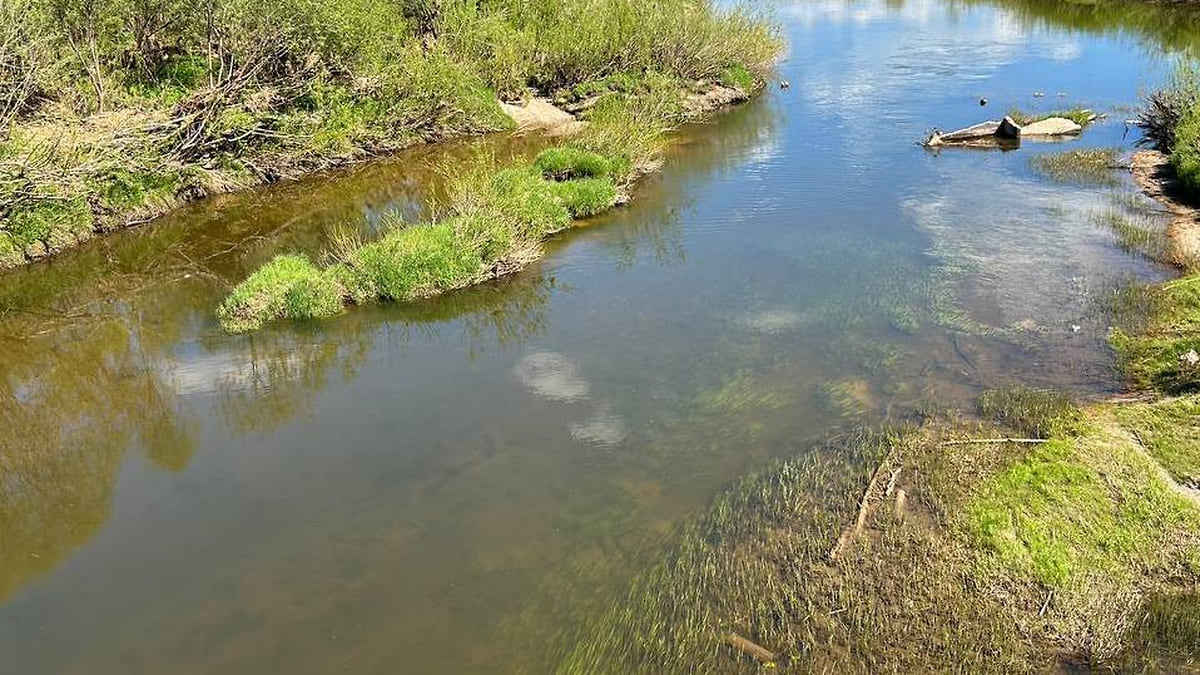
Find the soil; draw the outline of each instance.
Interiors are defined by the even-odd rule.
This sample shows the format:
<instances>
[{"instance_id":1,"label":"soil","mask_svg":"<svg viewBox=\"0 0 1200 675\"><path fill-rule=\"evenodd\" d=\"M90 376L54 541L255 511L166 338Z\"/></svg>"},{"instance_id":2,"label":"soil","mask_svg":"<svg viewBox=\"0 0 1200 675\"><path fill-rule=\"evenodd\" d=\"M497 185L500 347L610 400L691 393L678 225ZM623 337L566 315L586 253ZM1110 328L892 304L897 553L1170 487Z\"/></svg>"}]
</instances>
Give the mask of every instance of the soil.
<instances>
[{"instance_id":1,"label":"soil","mask_svg":"<svg viewBox=\"0 0 1200 675\"><path fill-rule=\"evenodd\" d=\"M1170 262L1184 268L1200 267L1200 210L1188 204L1185 200L1167 156L1161 152L1153 150L1141 150L1132 156L1131 171L1135 181L1146 194L1158 202L1173 216L1168 228L1167 235L1171 242Z\"/></svg>"}]
</instances>

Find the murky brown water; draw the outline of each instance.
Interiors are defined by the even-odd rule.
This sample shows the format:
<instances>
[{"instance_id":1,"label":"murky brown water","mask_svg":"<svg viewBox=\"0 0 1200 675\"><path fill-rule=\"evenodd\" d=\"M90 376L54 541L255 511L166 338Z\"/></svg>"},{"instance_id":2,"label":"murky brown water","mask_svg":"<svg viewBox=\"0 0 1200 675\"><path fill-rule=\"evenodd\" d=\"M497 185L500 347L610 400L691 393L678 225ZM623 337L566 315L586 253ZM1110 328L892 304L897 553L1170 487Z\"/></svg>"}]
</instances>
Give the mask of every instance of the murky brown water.
<instances>
[{"instance_id":1,"label":"murky brown water","mask_svg":"<svg viewBox=\"0 0 1200 675\"><path fill-rule=\"evenodd\" d=\"M779 4L792 48L780 71L794 86L682 134L663 173L640 186L634 204L553 241L547 259L515 278L413 306L367 307L318 324L280 324L248 337L221 334L212 310L233 284L278 251L319 252L331 227L345 221L367 228L389 207L419 212L438 184L438 168L480 148L519 153L528 143L499 139L411 152L371 166L199 204L137 231L115 235L51 262L0 277L0 673L546 672L561 629L603 602L670 538L671 529L736 476L846 425L900 416L929 401L966 406L980 389L1012 378L1098 396L1118 388L1105 344L1104 294L1121 279L1163 277L1168 271L1122 252L1091 214L1112 204L1112 188L1050 184L1031 170L1028 157L1061 148L1032 144L1012 153L926 153L914 144L928 128L977 122L981 95L996 109L1084 104L1111 115L1069 147L1130 145L1122 123L1131 105L1171 67L1161 48L1187 48L1176 27L1164 36L1150 19L1123 28L1108 21L984 3L837 1Z\"/></svg>"}]
</instances>

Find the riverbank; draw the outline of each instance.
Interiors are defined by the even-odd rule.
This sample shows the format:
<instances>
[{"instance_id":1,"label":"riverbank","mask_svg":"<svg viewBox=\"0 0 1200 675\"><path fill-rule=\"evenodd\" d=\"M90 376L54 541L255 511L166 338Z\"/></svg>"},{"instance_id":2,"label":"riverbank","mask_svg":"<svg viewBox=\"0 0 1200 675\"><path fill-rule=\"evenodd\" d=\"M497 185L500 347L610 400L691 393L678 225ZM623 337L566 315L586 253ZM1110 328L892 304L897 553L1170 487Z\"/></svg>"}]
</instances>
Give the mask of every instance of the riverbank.
<instances>
[{"instance_id":1,"label":"riverbank","mask_svg":"<svg viewBox=\"0 0 1200 675\"><path fill-rule=\"evenodd\" d=\"M200 7L155 2L130 10L108 2L61 8L29 2L6 3L0 20L0 192L0 270L53 255L103 233L147 222L189 201L306 175L424 143L512 128L500 104L539 95L571 101L639 90L666 79L684 87L702 81L742 86L766 73L780 45L776 27L757 16L704 3L673 1L648 7L632 2L577 2L537 9L525 5L477 7L473 2L411 2L379 7L375 2L224 1Z\"/></svg>"}]
</instances>

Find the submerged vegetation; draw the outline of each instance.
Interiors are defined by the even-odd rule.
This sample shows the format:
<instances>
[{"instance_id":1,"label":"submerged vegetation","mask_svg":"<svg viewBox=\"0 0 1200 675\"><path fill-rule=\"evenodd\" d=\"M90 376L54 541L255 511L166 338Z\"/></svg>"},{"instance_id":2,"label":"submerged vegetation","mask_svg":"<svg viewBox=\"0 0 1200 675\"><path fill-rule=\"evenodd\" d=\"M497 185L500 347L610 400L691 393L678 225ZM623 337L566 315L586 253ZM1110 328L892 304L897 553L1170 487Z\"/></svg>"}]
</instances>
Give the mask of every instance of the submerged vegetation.
<instances>
[{"instance_id":1,"label":"submerged vegetation","mask_svg":"<svg viewBox=\"0 0 1200 675\"><path fill-rule=\"evenodd\" d=\"M1116 148L1088 148L1090 149L1073 150L1035 155L1031 160L1033 167L1047 177L1058 182L1092 185L1113 186L1119 184L1113 170L1119 165L1120 150Z\"/></svg>"},{"instance_id":2,"label":"submerged vegetation","mask_svg":"<svg viewBox=\"0 0 1200 675\"><path fill-rule=\"evenodd\" d=\"M501 0L483 3L465 0L216 0L209 2L101 0L12 0L0 8L0 268L39 258L108 230L148 219L184 201L288 177L422 142L508 127L497 101L591 87L601 94L617 79L636 89L648 80L667 80L682 88L700 81L745 84L761 78L780 47L774 27L745 9L720 10L707 0L670 0L648 4L627 0Z\"/></svg>"},{"instance_id":3,"label":"submerged vegetation","mask_svg":"<svg viewBox=\"0 0 1200 675\"><path fill-rule=\"evenodd\" d=\"M921 429L856 435L738 482L702 516L682 529L674 551L632 583L627 594L566 643L558 672L755 672L765 665L789 672L941 670L1003 672L1038 670L1063 659L1100 667L1126 658L1138 635L1132 630L1156 595L1194 587L1200 578L1200 507L1165 480L1129 436L1103 409L1080 410L1055 403L1041 411L1038 428L1078 430L1068 435L1051 434L1045 443L973 442L1004 435L1007 430L943 419L932 420ZM1032 419L1027 395L991 398L993 405L1012 409L1001 417ZM1168 648L1187 654L1197 636L1184 612Z\"/></svg>"}]
</instances>

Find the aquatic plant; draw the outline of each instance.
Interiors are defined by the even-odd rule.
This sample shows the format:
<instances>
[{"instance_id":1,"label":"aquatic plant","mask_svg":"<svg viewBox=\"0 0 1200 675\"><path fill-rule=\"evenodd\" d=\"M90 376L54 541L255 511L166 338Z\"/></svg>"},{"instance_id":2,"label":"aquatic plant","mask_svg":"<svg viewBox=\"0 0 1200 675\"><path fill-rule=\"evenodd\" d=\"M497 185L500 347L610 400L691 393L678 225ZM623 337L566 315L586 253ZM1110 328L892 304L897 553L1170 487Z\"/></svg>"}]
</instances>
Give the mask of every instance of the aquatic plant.
<instances>
[{"instance_id":1,"label":"aquatic plant","mask_svg":"<svg viewBox=\"0 0 1200 675\"><path fill-rule=\"evenodd\" d=\"M1043 175L1058 182L1089 185L1114 186L1120 184L1115 170L1119 168L1120 148L1091 148L1035 155L1030 161L1031 165Z\"/></svg>"},{"instance_id":2,"label":"aquatic plant","mask_svg":"<svg viewBox=\"0 0 1200 675\"><path fill-rule=\"evenodd\" d=\"M276 318L307 319L328 317L341 311L345 305L376 301L409 301L468 286L484 279L515 271L537 255L539 241L570 226L572 219L590 217L614 206L619 191L609 174L615 160L578 148L566 146L546 149L529 165L472 169L460 173L450 187L450 197L440 220L410 225L393 216L385 219L383 236L366 244L355 236L338 235L326 257L330 264L321 270L304 257L290 254L280 255L237 286L218 309L218 317L228 332L251 331Z\"/></svg>"},{"instance_id":3,"label":"aquatic plant","mask_svg":"<svg viewBox=\"0 0 1200 675\"><path fill-rule=\"evenodd\" d=\"M1082 127L1086 127L1096 120L1096 115L1093 111L1083 108L1073 108L1062 110L1058 110L1045 113L1029 113L1016 109L1011 109L1008 114L1017 124L1023 126L1051 118L1066 118L1078 124Z\"/></svg>"},{"instance_id":4,"label":"aquatic plant","mask_svg":"<svg viewBox=\"0 0 1200 675\"><path fill-rule=\"evenodd\" d=\"M999 672L1037 670L1068 652L1096 666L1117 658L1137 660L1135 639L1126 628L1140 616L1137 603L1117 601L1148 585L1174 588L1200 582L1200 566L1188 562L1200 548L1200 509L1175 492L1112 419L1099 409L1078 434L1027 445L988 441L1008 431L949 419L934 420L923 430L852 434L738 481L698 518L682 526L670 551L631 583L627 591L580 629L565 634L557 673L628 673L760 672L764 667L798 671L854 671L961 670Z\"/></svg>"}]
</instances>

